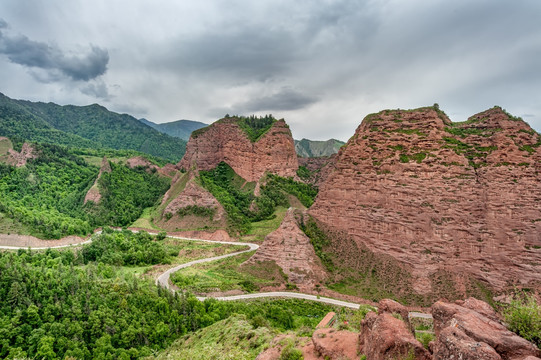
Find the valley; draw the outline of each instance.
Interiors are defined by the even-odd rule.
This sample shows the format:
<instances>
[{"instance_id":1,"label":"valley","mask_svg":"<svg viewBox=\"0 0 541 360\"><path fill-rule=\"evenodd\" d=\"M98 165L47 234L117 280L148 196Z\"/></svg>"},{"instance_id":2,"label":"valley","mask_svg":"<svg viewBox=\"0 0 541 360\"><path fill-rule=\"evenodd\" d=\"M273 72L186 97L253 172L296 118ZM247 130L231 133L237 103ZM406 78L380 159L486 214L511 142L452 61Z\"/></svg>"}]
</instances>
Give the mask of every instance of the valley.
<instances>
[{"instance_id":1,"label":"valley","mask_svg":"<svg viewBox=\"0 0 541 360\"><path fill-rule=\"evenodd\" d=\"M341 319L328 335L350 346L333 350L344 356L374 354L376 340L366 335L376 321L401 328L413 310L431 313L440 298L450 303L474 297L495 308L508 322L515 309L532 308L534 324L516 331L536 344L536 322L541 309L535 302L541 291L540 185L541 137L523 121L496 107L475 115L464 123L454 123L436 106L410 110L387 110L366 116L352 138L333 155L320 158L299 158L287 122L269 116L229 116L192 132L182 157L164 157L139 150L42 142L40 137L24 137L24 132L0 139L0 229L6 229L0 239L0 294L5 301L0 314L2 325L0 357L142 358L185 353L227 336L215 328L222 322L260 338L227 350L231 356L296 356L323 359L330 345L320 341L314 326L332 309ZM441 327L430 330L432 348L419 342L424 337L405 328L406 347L396 350L399 357L415 350L416 358L431 359L453 349L443 346L452 337L441 338L447 320L442 320ZM386 298L401 302L394 312L406 314L392 320L385 317ZM523 343L519 350L534 356L537 350ZM30 112L37 105L15 102ZM366 314L378 308L378 314L362 320ZM65 325L74 320L78 328ZM122 315L109 321L112 313Z\"/></svg>"}]
</instances>

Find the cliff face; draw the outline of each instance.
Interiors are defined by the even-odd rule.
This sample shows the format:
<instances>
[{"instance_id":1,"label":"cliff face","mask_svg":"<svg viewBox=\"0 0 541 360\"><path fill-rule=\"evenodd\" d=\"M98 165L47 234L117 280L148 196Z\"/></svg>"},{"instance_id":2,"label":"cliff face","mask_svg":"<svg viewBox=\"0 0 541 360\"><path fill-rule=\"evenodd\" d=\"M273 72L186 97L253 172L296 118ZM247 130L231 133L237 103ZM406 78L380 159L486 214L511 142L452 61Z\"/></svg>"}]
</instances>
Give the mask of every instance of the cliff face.
<instances>
[{"instance_id":1,"label":"cliff face","mask_svg":"<svg viewBox=\"0 0 541 360\"><path fill-rule=\"evenodd\" d=\"M310 240L302 231L299 227L295 214L294 209L290 208L287 212L279 228L265 237L265 240L257 251L249 260L250 263L261 261L275 261L277 265L281 267L289 280L302 288L305 287L312 288L319 282L325 278L325 272L321 263L315 252Z\"/></svg>"},{"instance_id":2,"label":"cliff face","mask_svg":"<svg viewBox=\"0 0 541 360\"><path fill-rule=\"evenodd\" d=\"M199 170L211 170L223 161L230 165L236 173L248 181L258 181L266 171L285 177L294 176L298 167L298 163L293 140L289 129L284 120L276 121L268 131L255 142L250 141L238 125L236 119L223 119L200 131L192 134L186 148L186 154L177 166L188 171L195 164Z\"/></svg>"},{"instance_id":3,"label":"cliff face","mask_svg":"<svg viewBox=\"0 0 541 360\"><path fill-rule=\"evenodd\" d=\"M366 117L354 135L340 151L333 171L321 186L319 194L310 212L326 229L343 233L378 254L388 254L398 260L414 277L414 290L423 294L431 293L437 281L437 274L450 274L453 284L459 292L465 291L463 278L470 276L484 281L497 290L512 284L540 287L541 281L541 137L521 120L511 117L498 107L473 116L467 122L454 124L442 113L433 108L424 108L416 110L383 111Z\"/></svg>"}]
</instances>

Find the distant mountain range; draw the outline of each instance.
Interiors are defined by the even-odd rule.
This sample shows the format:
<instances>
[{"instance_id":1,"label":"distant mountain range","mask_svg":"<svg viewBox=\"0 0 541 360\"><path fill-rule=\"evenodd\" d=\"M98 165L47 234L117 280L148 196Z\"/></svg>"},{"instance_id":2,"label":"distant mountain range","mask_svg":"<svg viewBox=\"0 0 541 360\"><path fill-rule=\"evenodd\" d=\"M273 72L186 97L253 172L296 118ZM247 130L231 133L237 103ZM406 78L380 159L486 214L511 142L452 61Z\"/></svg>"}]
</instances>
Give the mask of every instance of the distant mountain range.
<instances>
[{"instance_id":1,"label":"distant mountain range","mask_svg":"<svg viewBox=\"0 0 541 360\"><path fill-rule=\"evenodd\" d=\"M97 149L103 148L133 150L142 152L174 162L179 161L185 153L186 141L163 133L127 114L119 114L108 110L104 107L97 104L86 106L79 106L69 105L63 106L52 103L34 102L12 99L0 93L0 136L30 141Z\"/></svg>"},{"instance_id":2,"label":"distant mountain range","mask_svg":"<svg viewBox=\"0 0 541 360\"><path fill-rule=\"evenodd\" d=\"M341 146L345 144L344 142L335 139L331 139L326 141L316 141L305 139L300 140L295 140L295 149L298 156L305 157L318 157L329 156L337 153Z\"/></svg>"},{"instance_id":3,"label":"distant mountain range","mask_svg":"<svg viewBox=\"0 0 541 360\"><path fill-rule=\"evenodd\" d=\"M192 132L201 128L208 126L208 124L196 121L188 120L179 120L167 123L157 124L142 117L139 121L165 134L188 141Z\"/></svg>"}]
</instances>

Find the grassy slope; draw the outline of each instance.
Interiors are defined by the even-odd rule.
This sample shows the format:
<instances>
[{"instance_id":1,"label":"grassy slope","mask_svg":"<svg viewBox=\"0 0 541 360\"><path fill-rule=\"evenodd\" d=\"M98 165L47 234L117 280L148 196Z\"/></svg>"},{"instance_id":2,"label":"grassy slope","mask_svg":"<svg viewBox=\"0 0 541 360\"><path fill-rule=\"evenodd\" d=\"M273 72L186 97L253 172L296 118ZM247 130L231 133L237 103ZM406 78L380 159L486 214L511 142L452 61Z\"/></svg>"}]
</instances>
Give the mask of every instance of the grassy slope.
<instances>
[{"instance_id":1,"label":"grassy slope","mask_svg":"<svg viewBox=\"0 0 541 360\"><path fill-rule=\"evenodd\" d=\"M178 286L197 293L206 293L216 291L224 291L237 290L253 292L264 286L277 286L285 281L284 275L279 268L274 262L268 262L249 265L241 265L253 255L253 251L237 256L203 264L198 264L188 268L180 270L172 275L171 280Z\"/></svg>"},{"instance_id":2,"label":"grassy slope","mask_svg":"<svg viewBox=\"0 0 541 360\"><path fill-rule=\"evenodd\" d=\"M276 334L275 331L265 326L256 328L249 322L245 315L234 315L230 317L182 338L176 341L167 349L154 358L157 359L200 360L220 359L243 360L254 359L270 342Z\"/></svg>"}]
</instances>

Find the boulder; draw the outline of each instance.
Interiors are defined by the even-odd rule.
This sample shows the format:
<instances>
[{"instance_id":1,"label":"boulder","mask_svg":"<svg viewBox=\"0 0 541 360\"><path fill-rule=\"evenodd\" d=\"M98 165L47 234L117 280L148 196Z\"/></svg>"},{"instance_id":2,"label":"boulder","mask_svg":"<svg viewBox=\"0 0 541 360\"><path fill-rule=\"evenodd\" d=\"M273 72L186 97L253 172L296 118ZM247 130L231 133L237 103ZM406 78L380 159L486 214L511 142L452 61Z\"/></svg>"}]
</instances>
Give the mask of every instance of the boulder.
<instances>
[{"instance_id":1,"label":"boulder","mask_svg":"<svg viewBox=\"0 0 541 360\"><path fill-rule=\"evenodd\" d=\"M498 355L504 360L520 359L529 356L541 356L541 351L533 344L510 331L502 324L476 311L457 304L446 303L438 300L432 307L432 313L434 320L434 330L439 341L436 345L435 356L444 356L451 349L463 349L459 347L446 346L446 344L457 343L457 339L468 344L477 343L483 343L493 348ZM470 303L475 303L478 308L487 310L486 306L480 304L479 300ZM460 333L450 331L448 328L460 330ZM452 336L448 340L446 336Z\"/></svg>"},{"instance_id":2,"label":"boulder","mask_svg":"<svg viewBox=\"0 0 541 360\"><path fill-rule=\"evenodd\" d=\"M370 311L361 324L361 331L359 337L359 342L360 352L365 355L369 360L384 360L405 358L413 353L415 359L420 360L430 360L432 357L419 341L415 339L413 335L409 330L405 322L394 317L388 313L378 315Z\"/></svg>"}]
</instances>

